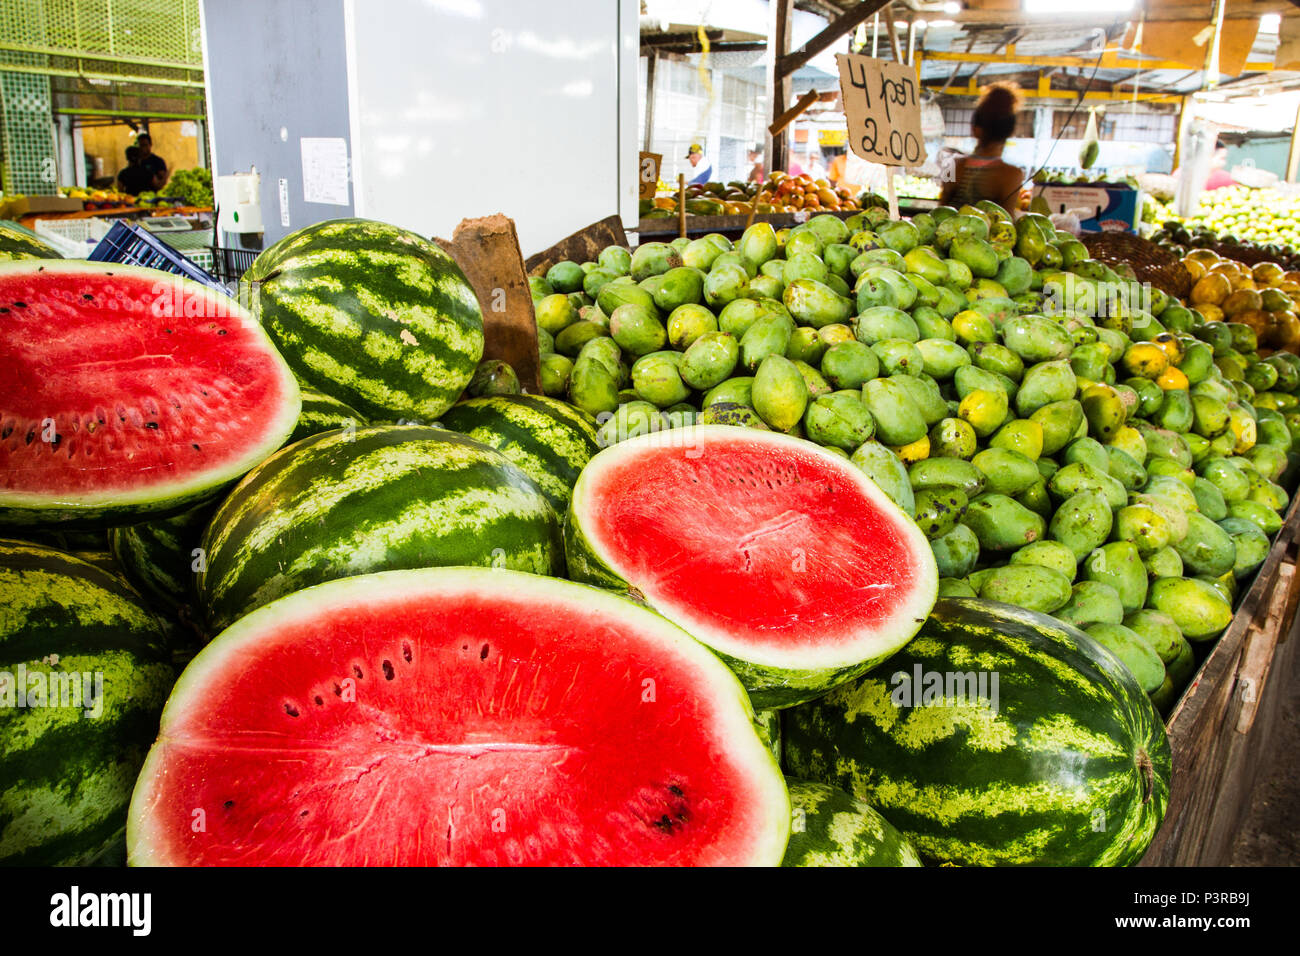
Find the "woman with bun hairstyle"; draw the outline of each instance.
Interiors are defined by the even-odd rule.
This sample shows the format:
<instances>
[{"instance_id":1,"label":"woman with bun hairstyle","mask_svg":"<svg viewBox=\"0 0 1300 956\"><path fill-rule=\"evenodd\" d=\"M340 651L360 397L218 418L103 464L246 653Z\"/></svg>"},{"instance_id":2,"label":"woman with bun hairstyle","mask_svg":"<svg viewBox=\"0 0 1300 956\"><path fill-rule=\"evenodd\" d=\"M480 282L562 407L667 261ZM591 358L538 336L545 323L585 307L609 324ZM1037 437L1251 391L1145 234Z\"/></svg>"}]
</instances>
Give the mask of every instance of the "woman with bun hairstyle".
<instances>
[{"instance_id":1,"label":"woman with bun hairstyle","mask_svg":"<svg viewBox=\"0 0 1300 956\"><path fill-rule=\"evenodd\" d=\"M978 142L974 154L956 159L953 175L943 186L940 201L949 206L973 205L980 200L988 199L1014 214L1019 204L1019 190L1024 181L1023 170L1006 163L1001 158L1007 140L1015 128L1020 92L1013 86L997 83L987 88L979 100L972 118L972 132Z\"/></svg>"}]
</instances>

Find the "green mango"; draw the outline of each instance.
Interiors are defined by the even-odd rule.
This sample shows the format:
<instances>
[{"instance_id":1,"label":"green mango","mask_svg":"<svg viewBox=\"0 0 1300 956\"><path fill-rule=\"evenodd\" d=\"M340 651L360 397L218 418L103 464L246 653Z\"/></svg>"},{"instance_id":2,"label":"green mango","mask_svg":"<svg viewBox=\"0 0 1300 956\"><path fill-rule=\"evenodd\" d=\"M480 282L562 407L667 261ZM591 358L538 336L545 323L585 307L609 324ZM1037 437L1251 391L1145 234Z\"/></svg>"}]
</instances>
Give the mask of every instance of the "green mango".
<instances>
[{"instance_id":1,"label":"green mango","mask_svg":"<svg viewBox=\"0 0 1300 956\"><path fill-rule=\"evenodd\" d=\"M593 358L588 358L574 364L569 380L568 397L570 402L593 417L605 412L614 412L618 406L618 386L615 377L603 363Z\"/></svg>"},{"instance_id":2,"label":"green mango","mask_svg":"<svg viewBox=\"0 0 1300 956\"><path fill-rule=\"evenodd\" d=\"M1053 612L1057 618L1077 627L1085 629L1093 625L1103 623L1120 624L1124 619L1123 604L1117 591L1109 584L1099 581L1087 580L1074 584L1070 598L1065 605Z\"/></svg>"},{"instance_id":3,"label":"green mango","mask_svg":"<svg viewBox=\"0 0 1300 956\"><path fill-rule=\"evenodd\" d=\"M958 523L947 534L931 539L930 543L941 578L963 578L973 570L979 556L979 541L975 534L968 526ZM973 590L968 596L975 597Z\"/></svg>"},{"instance_id":4,"label":"green mango","mask_svg":"<svg viewBox=\"0 0 1300 956\"><path fill-rule=\"evenodd\" d=\"M752 395L753 377L736 377L728 379L707 392L701 402L701 409L706 408L714 404L738 404L752 407Z\"/></svg>"},{"instance_id":5,"label":"green mango","mask_svg":"<svg viewBox=\"0 0 1300 956\"><path fill-rule=\"evenodd\" d=\"M977 445L977 436L972 426L961 418L946 417L931 428L929 435L931 447L930 452L931 458L941 458L970 459L975 452Z\"/></svg>"},{"instance_id":6,"label":"green mango","mask_svg":"<svg viewBox=\"0 0 1300 956\"><path fill-rule=\"evenodd\" d=\"M1121 624L1101 623L1084 629L1087 634L1114 654L1132 674L1144 691L1152 693L1159 689L1166 677L1164 665L1156 653L1139 634Z\"/></svg>"},{"instance_id":7,"label":"green mango","mask_svg":"<svg viewBox=\"0 0 1300 956\"><path fill-rule=\"evenodd\" d=\"M736 247L742 257L756 268L773 259L777 255L779 245L774 228L769 222L755 222L744 231Z\"/></svg>"},{"instance_id":8,"label":"green mango","mask_svg":"<svg viewBox=\"0 0 1300 956\"><path fill-rule=\"evenodd\" d=\"M775 355L784 357L794 331L793 323L787 317L777 314L768 314L755 321L739 340L739 365L750 372L755 372L767 357Z\"/></svg>"},{"instance_id":9,"label":"green mango","mask_svg":"<svg viewBox=\"0 0 1300 956\"><path fill-rule=\"evenodd\" d=\"M809 398L807 386L803 377L791 361L785 358L782 349L777 353L768 355L760 362L755 373L752 394L753 406L765 423L777 431L787 431L800 422L806 410Z\"/></svg>"},{"instance_id":10,"label":"green mango","mask_svg":"<svg viewBox=\"0 0 1300 956\"><path fill-rule=\"evenodd\" d=\"M1108 460L1107 469L1108 473L1122 484L1126 490L1131 492L1139 489L1147 482L1147 475L1145 469L1126 452L1112 444L1105 447Z\"/></svg>"},{"instance_id":11,"label":"green mango","mask_svg":"<svg viewBox=\"0 0 1300 956\"><path fill-rule=\"evenodd\" d=\"M788 256L784 261L783 271L779 277L783 285L787 286L799 279L811 280L824 284L831 273L825 262L818 255L804 251L793 256Z\"/></svg>"},{"instance_id":12,"label":"green mango","mask_svg":"<svg viewBox=\"0 0 1300 956\"><path fill-rule=\"evenodd\" d=\"M729 261L715 261L704 282L705 303L713 309L723 308L729 303L745 296L750 278L747 270L743 264ZM610 288L608 284L602 290L602 294ZM602 301L600 307L605 308Z\"/></svg>"},{"instance_id":13,"label":"green mango","mask_svg":"<svg viewBox=\"0 0 1300 956\"><path fill-rule=\"evenodd\" d=\"M812 279L797 279L786 284L782 302L799 324L820 328L827 325L846 322L853 315L853 300L836 292L826 284Z\"/></svg>"},{"instance_id":14,"label":"green mango","mask_svg":"<svg viewBox=\"0 0 1300 956\"><path fill-rule=\"evenodd\" d=\"M719 424L753 428L760 430L770 430L769 427L752 407L735 403L717 402L704 408L696 419L697 423L702 425Z\"/></svg>"},{"instance_id":15,"label":"green mango","mask_svg":"<svg viewBox=\"0 0 1300 956\"><path fill-rule=\"evenodd\" d=\"M720 332L707 332L695 341L685 352L679 370L682 381L691 388L701 390L711 389L730 377L739 362L740 348L733 336Z\"/></svg>"},{"instance_id":16,"label":"green mango","mask_svg":"<svg viewBox=\"0 0 1300 956\"><path fill-rule=\"evenodd\" d=\"M960 489L949 487L927 489L915 492L915 522L928 539L935 539L945 536L953 530L968 507L968 498Z\"/></svg>"},{"instance_id":17,"label":"green mango","mask_svg":"<svg viewBox=\"0 0 1300 956\"><path fill-rule=\"evenodd\" d=\"M924 361L926 373L936 379L944 381L952 378L958 369L971 364L971 354L955 342L943 339L927 338L916 343Z\"/></svg>"},{"instance_id":18,"label":"green mango","mask_svg":"<svg viewBox=\"0 0 1300 956\"><path fill-rule=\"evenodd\" d=\"M821 396L831 394L834 390L817 369L807 363L797 360L791 360L804 379L808 392L810 402ZM860 393L856 390L846 390L859 400L861 397Z\"/></svg>"},{"instance_id":19,"label":"green mango","mask_svg":"<svg viewBox=\"0 0 1300 956\"><path fill-rule=\"evenodd\" d=\"M676 353L655 352L642 357L632 366L632 384L638 398L663 408L682 402L690 395L690 389L682 380L679 367L681 356Z\"/></svg>"},{"instance_id":20,"label":"green mango","mask_svg":"<svg viewBox=\"0 0 1300 956\"><path fill-rule=\"evenodd\" d=\"M915 319L900 309L885 306L878 306L867 309L857 316L853 324L856 338L867 346L891 339L901 339L915 344L921 337Z\"/></svg>"},{"instance_id":21,"label":"green mango","mask_svg":"<svg viewBox=\"0 0 1300 956\"><path fill-rule=\"evenodd\" d=\"M1039 481L1040 477L1035 461L1018 452L1002 448L988 448L976 454L971 460L971 464L985 474L985 489L994 493L1014 497Z\"/></svg>"},{"instance_id":22,"label":"green mango","mask_svg":"<svg viewBox=\"0 0 1300 956\"><path fill-rule=\"evenodd\" d=\"M1009 563L1013 565L1033 564L1053 569L1064 575L1068 580L1073 581L1077 573L1077 562L1071 549L1060 542L1052 540L1038 540L1019 548L1010 556Z\"/></svg>"},{"instance_id":23,"label":"green mango","mask_svg":"<svg viewBox=\"0 0 1300 956\"><path fill-rule=\"evenodd\" d=\"M1149 458L1165 458L1176 462L1185 467L1190 467L1194 461L1191 452L1182 436L1166 428L1147 428L1143 434Z\"/></svg>"},{"instance_id":24,"label":"green mango","mask_svg":"<svg viewBox=\"0 0 1300 956\"><path fill-rule=\"evenodd\" d=\"M1182 634L1188 641L1197 642L1212 640L1220 635L1232 620L1232 607L1213 586L1196 578L1161 577L1152 582L1146 604L1149 608L1160 611L1172 618Z\"/></svg>"},{"instance_id":25,"label":"green mango","mask_svg":"<svg viewBox=\"0 0 1300 956\"><path fill-rule=\"evenodd\" d=\"M880 365L875 353L866 345L856 340L832 345L822 357L820 372L835 389L859 388L866 382L877 377L880 372Z\"/></svg>"},{"instance_id":26,"label":"green mango","mask_svg":"<svg viewBox=\"0 0 1300 956\"><path fill-rule=\"evenodd\" d=\"M1059 469L1052 477L1048 483L1049 490L1056 499L1063 501L1085 492L1096 492L1101 494L1111 508L1118 508L1124 505L1128 497L1127 493L1120 482L1105 472L1085 463L1071 463Z\"/></svg>"},{"instance_id":27,"label":"green mango","mask_svg":"<svg viewBox=\"0 0 1300 956\"><path fill-rule=\"evenodd\" d=\"M1172 617L1157 610L1144 608L1126 615L1122 623L1139 635L1166 665L1176 660L1186 642Z\"/></svg>"},{"instance_id":28,"label":"green mango","mask_svg":"<svg viewBox=\"0 0 1300 956\"><path fill-rule=\"evenodd\" d=\"M1058 571L1042 566L1029 564L1025 565L1010 565L994 569L984 580L979 593L982 599L1002 602L1051 615L1068 602L1071 594L1070 580Z\"/></svg>"},{"instance_id":29,"label":"green mango","mask_svg":"<svg viewBox=\"0 0 1300 956\"><path fill-rule=\"evenodd\" d=\"M838 447L851 452L873 437L875 432L875 425L869 410L856 392L835 392L816 397L807 407L803 420L804 432L808 439L824 446Z\"/></svg>"},{"instance_id":30,"label":"green mango","mask_svg":"<svg viewBox=\"0 0 1300 956\"><path fill-rule=\"evenodd\" d=\"M1250 521L1260 528L1262 532L1270 537L1280 530L1283 522L1281 516L1271 508L1256 501L1248 499L1228 503L1228 516L1232 518L1239 518Z\"/></svg>"},{"instance_id":31,"label":"green mango","mask_svg":"<svg viewBox=\"0 0 1300 956\"><path fill-rule=\"evenodd\" d=\"M668 343L667 332L656 311L640 305L628 303L617 307L610 316L610 334L624 352L632 356L638 357L662 350Z\"/></svg>"},{"instance_id":32,"label":"green mango","mask_svg":"<svg viewBox=\"0 0 1300 956\"><path fill-rule=\"evenodd\" d=\"M977 598L977 593L966 581L951 577L941 577L938 583L937 598Z\"/></svg>"},{"instance_id":33,"label":"green mango","mask_svg":"<svg viewBox=\"0 0 1300 956\"><path fill-rule=\"evenodd\" d=\"M718 331L717 321L712 312L704 306L692 303L679 306L673 310L669 316L666 329L668 343L676 350L684 351L704 333Z\"/></svg>"},{"instance_id":34,"label":"green mango","mask_svg":"<svg viewBox=\"0 0 1300 956\"><path fill-rule=\"evenodd\" d=\"M1169 546L1171 537L1169 523L1163 513L1146 504L1139 503L1126 505L1116 510L1111 534L1114 540L1132 542L1144 558Z\"/></svg>"},{"instance_id":35,"label":"green mango","mask_svg":"<svg viewBox=\"0 0 1300 956\"><path fill-rule=\"evenodd\" d=\"M893 452L879 441L868 440L852 453L850 461L861 470L900 508L910 516L915 516L915 499L907 468Z\"/></svg>"},{"instance_id":36,"label":"green mango","mask_svg":"<svg viewBox=\"0 0 1300 956\"><path fill-rule=\"evenodd\" d=\"M1012 256L999 264L996 274L996 281L1005 288L1008 295L1015 296L1029 290L1033 273L1032 265L1025 259L1018 256Z\"/></svg>"},{"instance_id":37,"label":"green mango","mask_svg":"<svg viewBox=\"0 0 1300 956\"><path fill-rule=\"evenodd\" d=\"M707 237L702 237L690 241L680 253L683 265L707 271L711 268L716 259L725 251Z\"/></svg>"},{"instance_id":38,"label":"green mango","mask_svg":"<svg viewBox=\"0 0 1300 956\"><path fill-rule=\"evenodd\" d=\"M956 343L956 333L951 325L936 309L926 306L917 306L911 313L913 319L916 323L921 339L937 339Z\"/></svg>"},{"instance_id":39,"label":"green mango","mask_svg":"<svg viewBox=\"0 0 1300 956\"><path fill-rule=\"evenodd\" d=\"M974 277L994 278L998 273L999 263L997 255L992 245L984 239L973 235L958 235L948 246L948 255L967 266Z\"/></svg>"},{"instance_id":40,"label":"green mango","mask_svg":"<svg viewBox=\"0 0 1300 956\"><path fill-rule=\"evenodd\" d=\"M1140 609L1146 600L1148 585L1148 577L1137 548L1132 542L1120 541L1105 544L1093 550L1083 561L1082 573L1085 580L1099 581L1111 585L1119 594L1126 614Z\"/></svg>"},{"instance_id":41,"label":"green mango","mask_svg":"<svg viewBox=\"0 0 1300 956\"><path fill-rule=\"evenodd\" d=\"M890 375L901 373L917 376L924 374L924 360L922 355L913 343L905 339L885 339L871 346L879 361L883 372Z\"/></svg>"},{"instance_id":42,"label":"green mango","mask_svg":"<svg viewBox=\"0 0 1300 956\"><path fill-rule=\"evenodd\" d=\"M716 329L731 335L740 341L751 327L761 318L774 314L788 314L783 304L778 311L772 307L775 303L770 300L743 298L734 300L723 307L716 317Z\"/></svg>"},{"instance_id":43,"label":"green mango","mask_svg":"<svg viewBox=\"0 0 1300 956\"><path fill-rule=\"evenodd\" d=\"M1011 551L1042 538L1045 530L1044 519L1009 497L996 494L985 494L970 503L961 521L974 530L983 551Z\"/></svg>"},{"instance_id":44,"label":"green mango","mask_svg":"<svg viewBox=\"0 0 1300 956\"><path fill-rule=\"evenodd\" d=\"M550 354L542 357L540 371L541 383L544 394L551 397L563 397L567 393L574 362L565 356L557 354Z\"/></svg>"},{"instance_id":45,"label":"green mango","mask_svg":"<svg viewBox=\"0 0 1300 956\"><path fill-rule=\"evenodd\" d=\"M949 280L949 270L943 258L938 255L930 246L919 246L904 254L906 272L919 275L930 282L937 285L945 283Z\"/></svg>"},{"instance_id":46,"label":"green mango","mask_svg":"<svg viewBox=\"0 0 1300 956\"><path fill-rule=\"evenodd\" d=\"M1048 404L1074 399L1078 386L1075 374L1067 360L1055 361L1041 361L1027 370L1016 394L1016 411L1024 418Z\"/></svg>"},{"instance_id":47,"label":"green mango","mask_svg":"<svg viewBox=\"0 0 1300 956\"><path fill-rule=\"evenodd\" d=\"M1227 504L1219 488L1207 479L1199 476L1193 479L1192 490L1202 515L1212 521L1219 521L1227 516Z\"/></svg>"},{"instance_id":48,"label":"green mango","mask_svg":"<svg viewBox=\"0 0 1300 956\"><path fill-rule=\"evenodd\" d=\"M895 446L907 445L918 440L927 433L927 425L920 409L908 389L894 378L878 378L867 381L863 387L864 400L876 424L878 436L886 445Z\"/></svg>"},{"instance_id":49,"label":"green mango","mask_svg":"<svg viewBox=\"0 0 1300 956\"><path fill-rule=\"evenodd\" d=\"M1062 502L1050 520L1048 532L1050 538L1060 542L1069 548L1077 560L1081 560L1105 542L1111 533L1113 522L1113 513L1104 496L1098 492L1090 491L1074 495Z\"/></svg>"},{"instance_id":50,"label":"green mango","mask_svg":"<svg viewBox=\"0 0 1300 956\"><path fill-rule=\"evenodd\" d=\"M1024 363L1018 355L1003 345L993 342L975 342L968 349L975 366L982 370L998 374L1018 383L1022 380L1025 373Z\"/></svg>"},{"instance_id":51,"label":"green mango","mask_svg":"<svg viewBox=\"0 0 1300 956\"><path fill-rule=\"evenodd\" d=\"M958 410L958 417L969 423L979 437L984 438L993 434L1005 422L1008 412L1008 395L1002 388L990 389L978 388L970 391L962 397Z\"/></svg>"},{"instance_id":52,"label":"green mango","mask_svg":"<svg viewBox=\"0 0 1300 956\"><path fill-rule=\"evenodd\" d=\"M1018 356L1023 362L1030 363L1068 359L1074 348L1074 344L1069 332L1061 325L1049 319L1031 315L1018 315L1004 322L1001 330L1003 344Z\"/></svg>"},{"instance_id":53,"label":"green mango","mask_svg":"<svg viewBox=\"0 0 1300 956\"><path fill-rule=\"evenodd\" d=\"M814 366L819 365L828 347L818 334L818 330L807 326L800 326L793 330L785 355L793 361L802 361Z\"/></svg>"}]
</instances>

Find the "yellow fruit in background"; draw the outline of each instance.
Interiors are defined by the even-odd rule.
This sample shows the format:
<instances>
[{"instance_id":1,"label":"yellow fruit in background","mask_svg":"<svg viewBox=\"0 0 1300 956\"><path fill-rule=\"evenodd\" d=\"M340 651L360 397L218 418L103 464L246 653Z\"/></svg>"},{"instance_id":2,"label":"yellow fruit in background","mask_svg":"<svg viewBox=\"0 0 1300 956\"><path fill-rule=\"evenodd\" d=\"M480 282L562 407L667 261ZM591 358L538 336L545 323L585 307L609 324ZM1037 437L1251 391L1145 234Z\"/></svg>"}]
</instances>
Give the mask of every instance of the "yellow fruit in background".
<instances>
[{"instance_id":1,"label":"yellow fruit in background","mask_svg":"<svg viewBox=\"0 0 1300 956\"><path fill-rule=\"evenodd\" d=\"M1156 383L1164 390L1185 390L1189 388L1189 380L1183 372L1175 366L1170 366L1156 379Z\"/></svg>"},{"instance_id":2,"label":"yellow fruit in background","mask_svg":"<svg viewBox=\"0 0 1300 956\"><path fill-rule=\"evenodd\" d=\"M1190 296L1191 302L1198 305L1205 304L1213 304L1217 306L1223 302L1231 292L1231 286L1227 278L1220 273L1210 272L1198 280L1193 287Z\"/></svg>"},{"instance_id":3,"label":"yellow fruit in background","mask_svg":"<svg viewBox=\"0 0 1300 956\"><path fill-rule=\"evenodd\" d=\"M1159 334L1151 341L1167 355L1170 364L1178 364L1183 358L1184 350L1174 333L1164 332Z\"/></svg>"},{"instance_id":4,"label":"yellow fruit in background","mask_svg":"<svg viewBox=\"0 0 1300 956\"><path fill-rule=\"evenodd\" d=\"M1155 380L1170 366L1170 358L1160 346L1153 343L1137 343L1128 347L1121 360L1129 375Z\"/></svg>"},{"instance_id":5,"label":"yellow fruit in background","mask_svg":"<svg viewBox=\"0 0 1300 956\"><path fill-rule=\"evenodd\" d=\"M1278 264L1271 262L1259 262L1252 269L1252 275L1256 281L1271 286L1275 285L1282 280L1284 273L1282 269Z\"/></svg>"},{"instance_id":6,"label":"yellow fruit in background","mask_svg":"<svg viewBox=\"0 0 1300 956\"><path fill-rule=\"evenodd\" d=\"M1229 277L1230 285L1234 291L1253 291L1257 289L1257 284L1249 273L1238 273Z\"/></svg>"},{"instance_id":7,"label":"yellow fruit in background","mask_svg":"<svg viewBox=\"0 0 1300 956\"><path fill-rule=\"evenodd\" d=\"M1207 270L1204 264L1198 261L1184 258L1181 263L1194 281L1198 280L1206 274Z\"/></svg>"},{"instance_id":8,"label":"yellow fruit in background","mask_svg":"<svg viewBox=\"0 0 1300 956\"><path fill-rule=\"evenodd\" d=\"M902 446L891 447L892 451L897 455L904 465L909 465L929 457L931 447L929 438L927 434L916 441Z\"/></svg>"},{"instance_id":9,"label":"yellow fruit in background","mask_svg":"<svg viewBox=\"0 0 1300 956\"><path fill-rule=\"evenodd\" d=\"M1196 261L1208 266L1219 260L1219 256L1214 251L1207 249L1193 249L1186 254L1186 260Z\"/></svg>"},{"instance_id":10,"label":"yellow fruit in background","mask_svg":"<svg viewBox=\"0 0 1300 956\"><path fill-rule=\"evenodd\" d=\"M1227 298L1223 300L1221 307L1225 315L1231 317L1246 312L1260 309L1262 305L1262 298L1259 293L1252 289L1239 289L1230 293Z\"/></svg>"},{"instance_id":11,"label":"yellow fruit in background","mask_svg":"<svg viewBox=\"0 0 1300 956\"><path fill-rule=\"evenodd\" d=\"M1221 308L1217 305L1209 303L1196 304L1196 309L1200 312L1206 322L1219 321L1224 321L1224 314Z\"/></svg>"}]
</instances>

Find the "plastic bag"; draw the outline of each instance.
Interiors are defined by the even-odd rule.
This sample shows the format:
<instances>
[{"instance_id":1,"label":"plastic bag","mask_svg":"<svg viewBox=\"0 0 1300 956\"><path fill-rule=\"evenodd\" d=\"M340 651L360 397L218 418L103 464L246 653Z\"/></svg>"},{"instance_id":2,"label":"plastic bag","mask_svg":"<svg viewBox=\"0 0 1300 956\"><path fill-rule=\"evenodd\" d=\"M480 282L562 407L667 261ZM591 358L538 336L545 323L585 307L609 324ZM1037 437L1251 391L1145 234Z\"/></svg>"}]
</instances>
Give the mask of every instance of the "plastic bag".
<instances>
[{"instance_id":1,"label":"plastic bag","mask_svg":"<svg viewBox=\"0 0 1300 956\"><path fill-rule=\"evenodd\" d=\"M1096 112L1096 107L1089 108L1089 116L1082 145L1080 151L1079 163L1082 169L1090 169L1096 161L1100 152Z\"/></svg>"}]
</instances>

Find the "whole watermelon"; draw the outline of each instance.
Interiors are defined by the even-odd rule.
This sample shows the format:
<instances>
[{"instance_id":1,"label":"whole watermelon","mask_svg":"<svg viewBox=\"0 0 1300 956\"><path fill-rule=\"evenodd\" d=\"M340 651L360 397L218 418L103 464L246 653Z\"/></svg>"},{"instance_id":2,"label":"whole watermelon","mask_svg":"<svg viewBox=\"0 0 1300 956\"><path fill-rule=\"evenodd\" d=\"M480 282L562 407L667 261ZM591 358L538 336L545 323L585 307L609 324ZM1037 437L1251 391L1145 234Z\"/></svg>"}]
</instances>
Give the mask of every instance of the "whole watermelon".
<instances>
[{"instance_id":1,"label":"whole watermelon","mask_svg":"<svg viewBox=\"0 0 1300 956\"><path fill-rule=\"evenodd\" d=\"M132 788L158 727L158 718L174 680L163 624L119 577L71 555L45 546L0 539L0 746L0 865L85 865L121 844Z\"/></svg>"},{"instance_id":2,"label":"whole watermelon","mask_svg":"<svg viewBox=\"0 0 1300 956\"><path fill-rule=\"evenodd\" d=\"M786 773L844 788L872 805L895 825L927 861L963 865L1128 865L1139 861L1161 823L1169 797L1170 751L1164 728L1148 698L1118 659L1077 629L1045 615L978 599L941 599L916 637L884 666L822 698L787 711L782 724Z\"/></svg>"},{"instance_id":3,"label":"whole watermelon","mask_svg":"<svg viewBox=\"0 0 1300 956\"><path fill-rule=\"evenodd\" d=\"M301 382L355 409L368 419L433 421L457 399L470 380L482 356L484 342L482 316L474 290L455 261L434 243L406 230L380 222L356 218L325 221L291 233L260 254L241 280L241 293Z\"/></svg>"},{"instance_id":4,"label":"whole watermelon","mask_svg":"<svg viewBox=\"0 0 1300 956\"><path fill-rule=\"evenodd\" d=\"M32 231L15 223L0 220L0 261L27 259L57 259L62 258L59 252L48 244Z\"/></svg>"}]
</instances>

